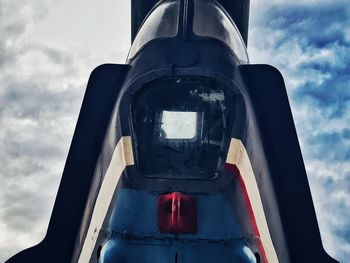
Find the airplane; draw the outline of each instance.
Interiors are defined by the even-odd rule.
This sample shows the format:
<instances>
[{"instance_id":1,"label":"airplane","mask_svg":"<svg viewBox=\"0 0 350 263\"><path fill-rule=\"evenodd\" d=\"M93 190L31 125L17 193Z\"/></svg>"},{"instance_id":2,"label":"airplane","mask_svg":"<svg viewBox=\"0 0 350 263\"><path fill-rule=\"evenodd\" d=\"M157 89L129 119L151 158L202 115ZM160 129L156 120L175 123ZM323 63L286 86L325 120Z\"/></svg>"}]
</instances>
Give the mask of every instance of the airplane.
<instances>
[{"instance_id":1,"label":"airplane","mask_svg":"<svg viewBox=\"0 0 350 263\"><path fill-rule=\"evenodd\" d=\"M247 51L249 12L249 0L131 0L131 19L132 44L126 64L106 64L99 66L91 73L46 235L41 243L19 253L6 262L11 263L26 262L135 263L240 262L271 263L338 262L327 254L323 248L309 186L283 78L280 72L272 66L250 64Z\"/></svg>"}]
</instances>

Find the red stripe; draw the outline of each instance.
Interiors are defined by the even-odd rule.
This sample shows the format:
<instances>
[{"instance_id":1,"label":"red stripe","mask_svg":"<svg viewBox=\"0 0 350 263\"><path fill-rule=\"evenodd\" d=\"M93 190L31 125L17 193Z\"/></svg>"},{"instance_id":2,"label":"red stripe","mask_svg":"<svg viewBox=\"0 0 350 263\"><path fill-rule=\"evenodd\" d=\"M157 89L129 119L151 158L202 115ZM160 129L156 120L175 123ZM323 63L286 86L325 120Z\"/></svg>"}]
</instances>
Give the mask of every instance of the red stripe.
<instances>
[{"instance_id":1,"label":"red stripe","mask_svg":"<svg viewBox=\"0 0 350 263\"><path fill-rule=\"evenodd\" d=\"M261 241L261 237L256 221L253 209L250 200L244 181L239 170L236 165L227 163L226 162L225 167L228 171L230 171L236 175L239 183L243 191L243 195L247 206L249 211L249 215L252 222L253 231L256 236L257 236L258 240L258 245L260 253L260 256L262 256L262 263L268 263L265 250Z\"/></svg>"}]
</instances>

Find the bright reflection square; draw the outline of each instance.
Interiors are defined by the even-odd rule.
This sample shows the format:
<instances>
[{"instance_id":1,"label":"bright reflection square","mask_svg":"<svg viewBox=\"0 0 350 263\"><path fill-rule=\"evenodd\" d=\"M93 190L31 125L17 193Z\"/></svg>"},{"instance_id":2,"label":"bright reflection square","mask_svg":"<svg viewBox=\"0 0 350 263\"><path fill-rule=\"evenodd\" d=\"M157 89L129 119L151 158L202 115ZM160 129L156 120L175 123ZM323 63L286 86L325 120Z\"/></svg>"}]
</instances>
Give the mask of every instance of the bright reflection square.
<instances>
[{"instance_id":1,"label":"bright reflection square","mask_svg":"<svg viewBox=\"0 0 350 263\"><path fill-rule=\"evenodd\" d=\"M182 139L187 140L196 138L197 132L198 112L170 111L163 111L161 119L161 138L171 140Z\"/></svg>"}]
</instances>

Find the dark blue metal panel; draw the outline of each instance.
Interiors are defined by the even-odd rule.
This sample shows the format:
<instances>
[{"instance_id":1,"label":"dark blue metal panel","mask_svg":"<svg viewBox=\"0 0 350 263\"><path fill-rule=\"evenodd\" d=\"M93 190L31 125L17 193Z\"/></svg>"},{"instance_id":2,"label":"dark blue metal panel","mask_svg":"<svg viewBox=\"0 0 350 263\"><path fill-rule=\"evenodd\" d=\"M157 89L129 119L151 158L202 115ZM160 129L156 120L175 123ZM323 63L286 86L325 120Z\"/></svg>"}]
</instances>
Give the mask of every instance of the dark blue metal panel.
<instances>
[{"instance_id":1,"label":"dark blue metal panel","mask_svg":"<svg viewBox=\"0 0 350 263\"><path fill-rule=\"evenodd\" d=\"M237 220L237 216L230 205L229 201L225 197L223 193L218 193L207 195L192 194L197 200L197 208L198 226L196 234L171 234L161 233L158 228L157 222L157 202L158 194L130 189L125 188L118 190L114 206L114 210L111 216L109 227L111 231L125 235L141 237L149 237L158 239L171 238L180 238L196 240L200 239L213 240L229 240L243 238L242 230Z\"/></svg>"},{"instance_id":2,"label":"dark blue metal panel","mask_svg":"<svg viewBox=\"0 0 350 263\"><path fill-rule=\"evenodd\" d=\"M182 240L148 240L124 238L118 235L112 235L110 240L107 241L101 251L101 256L99 263L158 263L245 263L257 263L256 259L254 255L246 245L244 240L240 239L227 242L220 242L214 243L202 240L197 242Z\"/></svg>"},{"instance_id":3,"label":"dark blue metal panel","mask_svg":"<svg viewBox=\"0 0 350 263\"><path fill-rule=\"evenodd\" d=\"M247 246L247 242L242 233L241 227L238 222L235 213L238 213L230 205L223 193L209 194L211 195L190 194L197 199L198 219L198 228L196 234L162 233L159 231L157 223L157 202L158 194L130 189L119 189L114 204L114 210L111 217L107 232L111 233L109 238L102 248L99 263L109 263L126 262L130 263L143 262L161 263L170 262L178 263L183 262L221 262L219 263L239 262L243 263L256 262L255 256Z\"/></svg>"}]
</instances>

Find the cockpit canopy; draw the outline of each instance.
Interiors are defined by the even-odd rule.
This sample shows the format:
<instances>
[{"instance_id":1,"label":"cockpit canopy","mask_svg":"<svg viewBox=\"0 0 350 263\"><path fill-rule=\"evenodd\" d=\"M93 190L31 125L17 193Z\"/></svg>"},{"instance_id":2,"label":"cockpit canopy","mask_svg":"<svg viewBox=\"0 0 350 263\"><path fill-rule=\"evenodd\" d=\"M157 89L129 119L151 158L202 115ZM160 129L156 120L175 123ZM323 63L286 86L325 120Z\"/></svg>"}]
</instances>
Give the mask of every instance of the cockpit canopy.
<instances>
[{"instance_id":1,"label":"cockpit canopy","mask_svg":"<svg viewBox=\"0 0 350 263\"><path fill-rule=\"evenodd\" d=\"M155 7L146 18L137 35L131 47L129 54L128 59L132 59L144 46L153 40L176 37L181 38L185 34L179 34L185 30L190 30L190 37L195 38L201 37L204 39L214 39L218 40L226 46L241 62L246 63L249 61L245 44L235 24L226 13L222 6L215 1L211 0L194 0L194 11L192 15L188 12L180 9L180 0L165 0ZM193 19L188 18L193 15ZM185 6L184 9L188 10Z\"/></svg>"},{"instance_id":2,"label":"cockpit canopy","mask_svg":"<svg viewBox=\"0 0 350 263\"><path fill-rule=\"evenodd\" d=\"M132 105L132 124L137 153L137 164L142 175L148 177L178 179L211 179L216 177L223 164L226 141L229 137L229 128L233 115L232 97L225 92L215 81L204 78L177 78L160 80L151 82L137 94Z\"/></svg>"},{"instance_id":3,"label":"cockpit canopy","mask_svg":"<svg viewBox=\"0 0 350 263\"><path fill-rule=\"evenodd\" d=\"M129 54L129 59L133 58L141 48L154 39L175 37L178 32L179 14L180 4L178 0L169 0L165 1L156 7L146 19L143 24L138 33L131 47Z\"/></svg>"}]
</instances>

